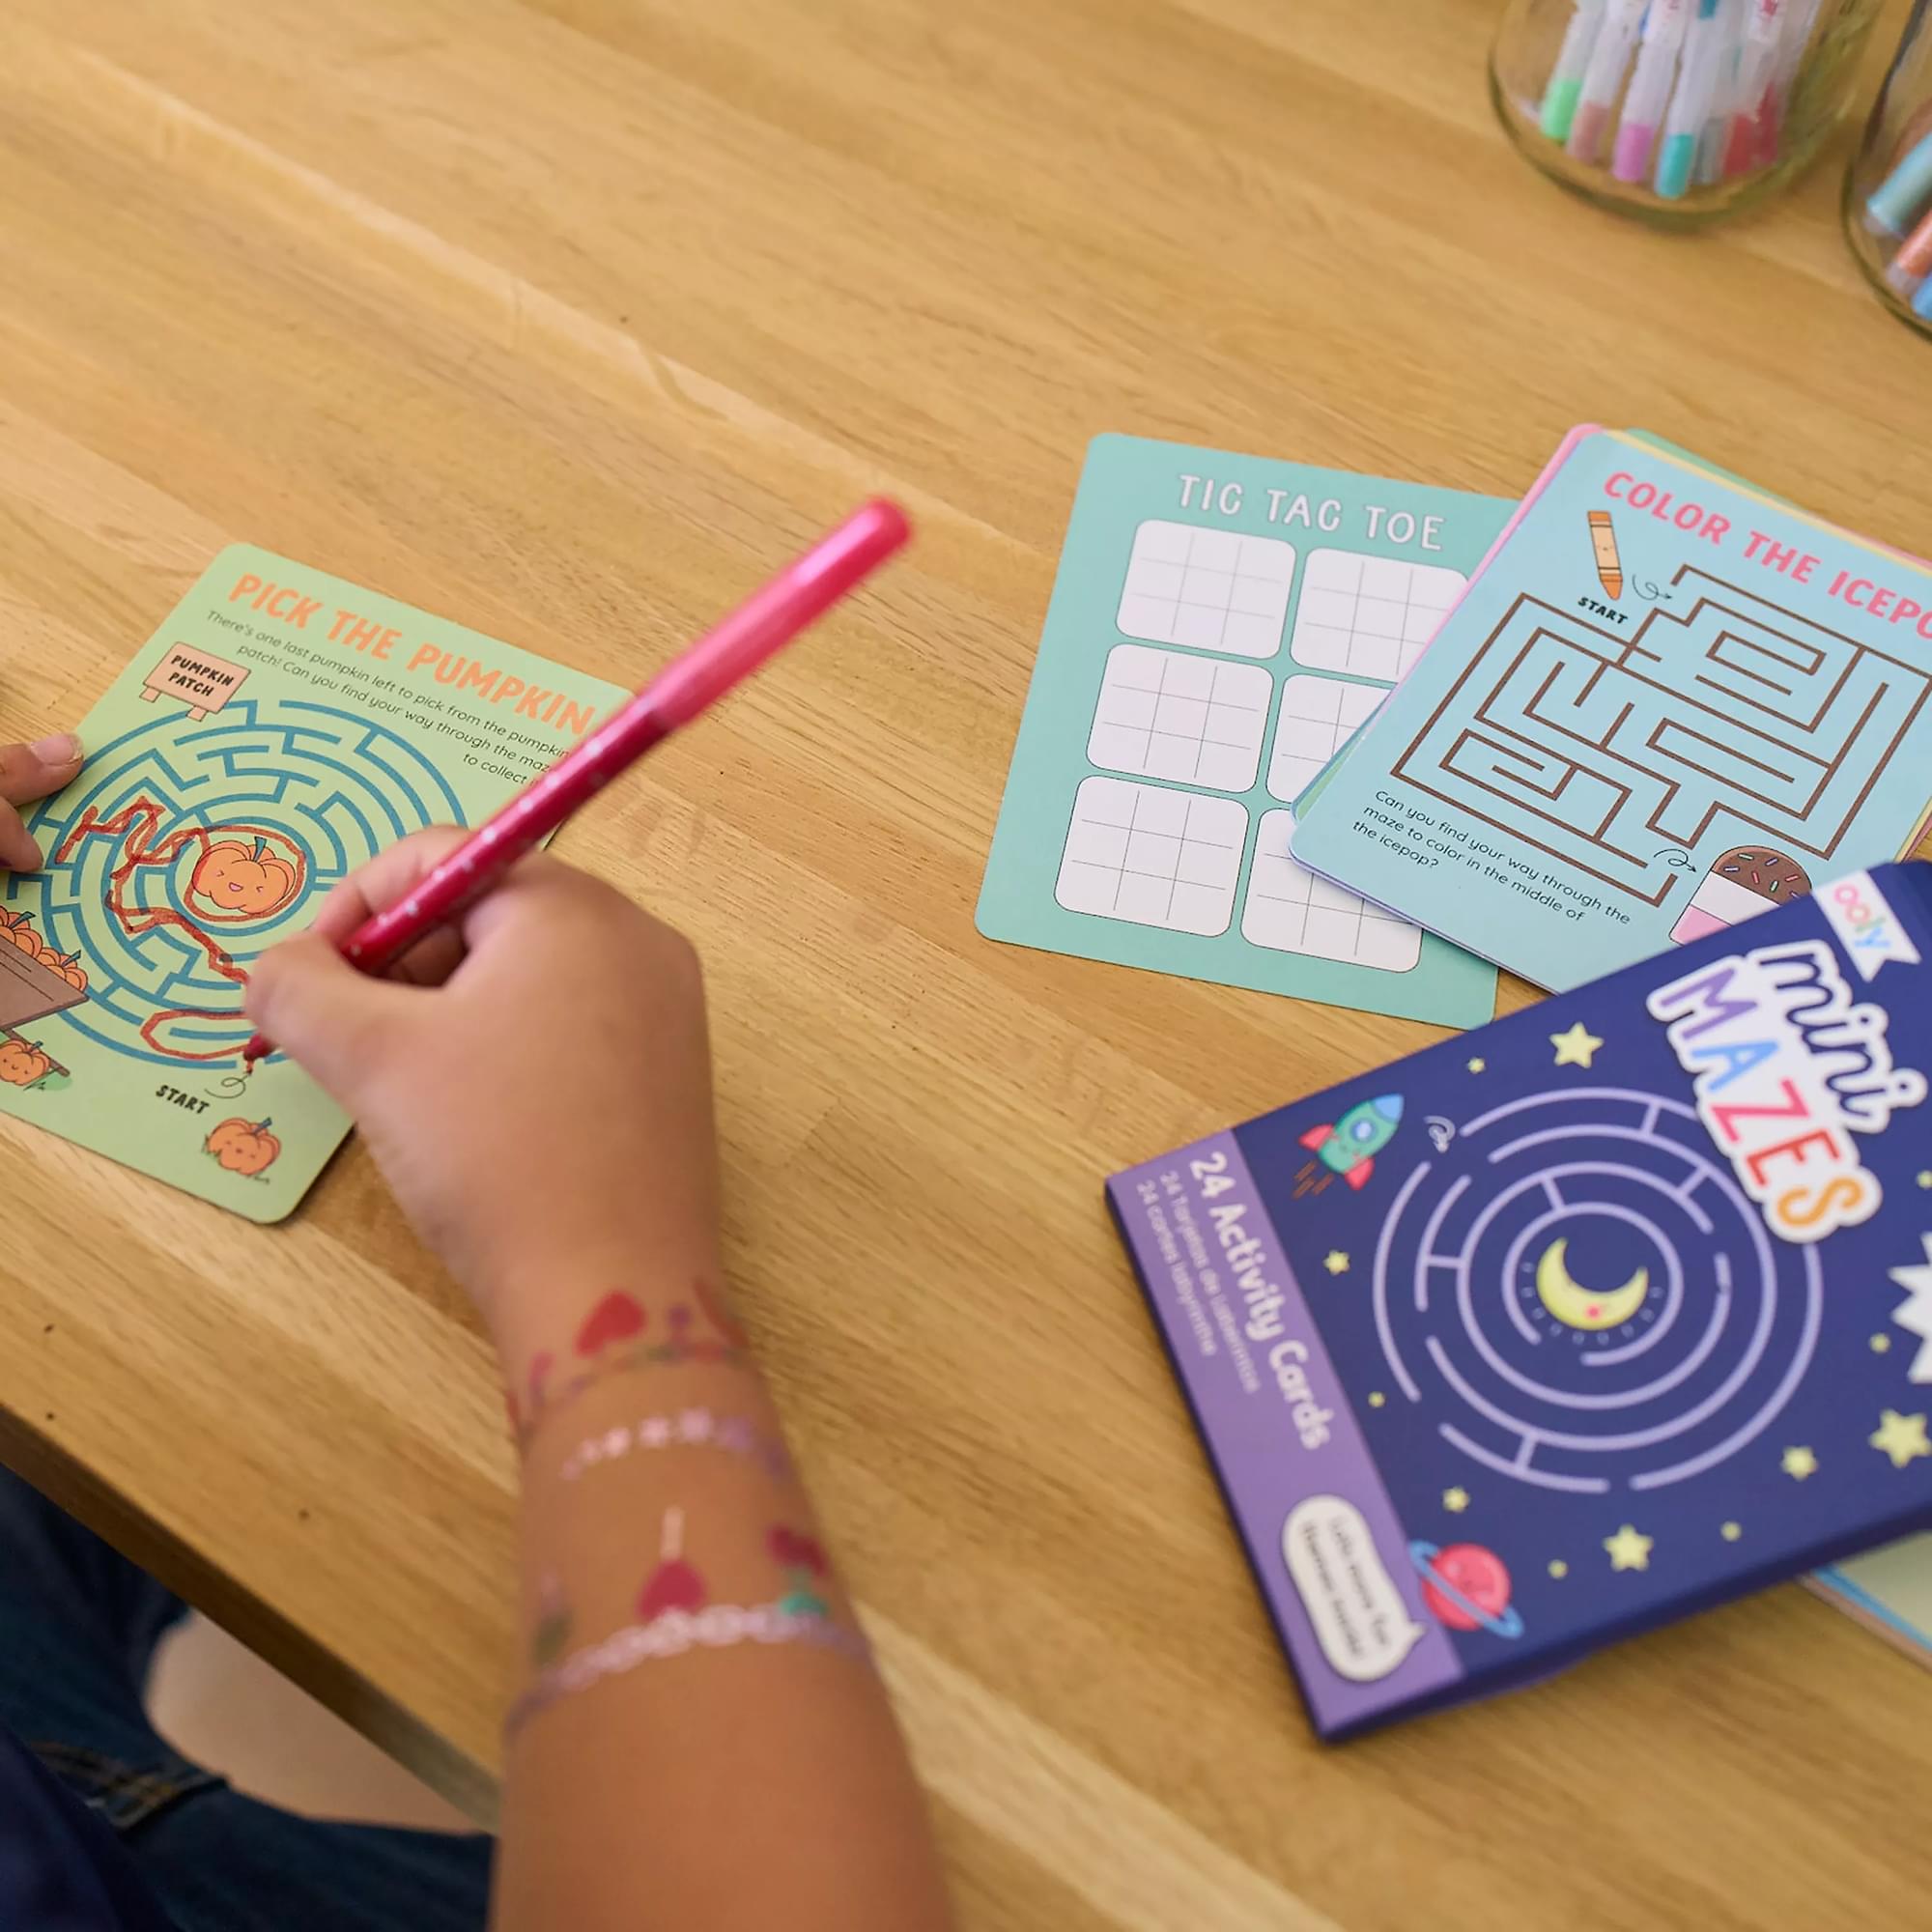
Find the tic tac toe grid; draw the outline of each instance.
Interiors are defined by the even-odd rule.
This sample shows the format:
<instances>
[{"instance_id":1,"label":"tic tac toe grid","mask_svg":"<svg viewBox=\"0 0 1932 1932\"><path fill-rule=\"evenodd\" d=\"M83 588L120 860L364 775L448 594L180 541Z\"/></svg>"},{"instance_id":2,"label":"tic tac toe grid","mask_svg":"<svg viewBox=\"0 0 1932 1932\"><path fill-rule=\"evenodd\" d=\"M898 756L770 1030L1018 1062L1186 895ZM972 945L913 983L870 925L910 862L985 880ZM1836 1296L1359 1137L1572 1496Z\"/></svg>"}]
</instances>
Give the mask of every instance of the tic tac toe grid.
<instances>
[{"instance_id":1,"label":"tic tac toe grid","mask_svg":"<svg viewBox=\"0 0 1932 1932\"><path fill-rule=\"evenodd\" d=\"M1297 674L1283 680L1281 710L1269 767L1268 789L1273 796L1287 804L1294 804L1359 726L1378 709L1386 695L1382 689L1317 675Z\"/></svg>"},{"instance_id":2,"label":"tic tac toe grid","mask_svg":"<svg viewBox=\"0 0 1932 1932\"><path fill-rule=\"evenodd\" d=\"M1079 786L1055 895L1066 909L1208 936L1224 932L1231 923L1247 831L1247 810L1240 802L1092 776Z\"/></svg>"},{"instance_id":3,"label":"tic tac toe grid","mask_svg":"<svg viewBox=\"0 0 1932 1932\"><path fill-rule=\"evenodd\" d=\"M1089 761L1101 768L1235 792L1246 792L1254 783L1273 693L1273 680L1263 668L1123 643L1110 652L1088 748Z\"/></svg>"},{"instance_id":4,"label":"tic tac toe grid","mask_svg":"<svg viewBox=\"0 0 1932 1932\"><path fill-rule=\"evenodd\" d=\"M1256 785L1270 708L1277 712L1266 790L1286 806L1298 798L1411 665L1466 581L1457 571L1321 547L1309 554L1288 659L1281 657L1299 556L1290 542L1150 519L1136 528L1116 620L1122 633L1142 642L1116 644L1108 654L1087 743L1088 762L1123 779L1088 778L1077 792L1055 892L1060 904L1071 911L1211 937L1233 926L1251 813L1238 796L1194 796L1163 789L1165 783L1244 795ZM1420 931L1309 873L1289 856L1290 811L1264 812L1238 929L1251 944L1400 974L1420 960ZM1282 677L1260 662L1229 663L1230 658L1281 661L1298 667Z\"/></svg>"},{"instance_id":5,"label":"tic tac toe grid","mask_svg":"<svg viewBox=\"0 0 1932 1932\"><path fill-rule=\"evenodd\" d=\"M1296 663L1313 668L1396 683L1412 666L1467 582L1463 574L1443 567L1362 555L1334 549L1321 549L1310 555L1290 652Z\"/></svg>"},{"instance_id":6,"label":"tic tac toe grid","mask_svg":"<svg viewBox=\"0 0 1932 1932\"><path fill-rule=\"evenodd\" d=\"M1256 945L1400 973L1413 970L1421 955L1421 929L1308 871L1293 859L1289 845L1295 819L1290 810L1280 810L1263 813L1241 924L1242 935Z\"/></svg>"},{"instance_id":7,"label":"tic tac toe grid","mask_svg":"<svg viewBox=\"0 0 1932 1932\"><path fill-rule=\"evenodd\" d=\"M1272 657L1279 651L1296 559L1295 547L1280 539L1250 536L1151 520L1137 528L1118 617L1119 627L1125 636L1255 658Z\"/></svg>"}]
</instances>

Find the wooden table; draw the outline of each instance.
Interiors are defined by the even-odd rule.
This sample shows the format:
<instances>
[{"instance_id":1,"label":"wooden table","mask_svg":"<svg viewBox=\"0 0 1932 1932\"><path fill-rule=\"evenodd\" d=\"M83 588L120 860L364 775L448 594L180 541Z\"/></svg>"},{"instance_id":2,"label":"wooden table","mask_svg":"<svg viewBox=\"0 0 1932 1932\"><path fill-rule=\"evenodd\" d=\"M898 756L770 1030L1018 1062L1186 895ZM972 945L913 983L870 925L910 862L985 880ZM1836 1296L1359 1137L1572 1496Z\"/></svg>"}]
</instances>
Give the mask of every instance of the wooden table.
<instances>
[{"instance_id":1,"label":"wooden table","mask_svg":"<svg viewBox=\"0 0 1932 1932\"><path fill-rule=\"evenodd\" d=\"M1314 1747L1099 1200L1106 1172L1422 1042L1426 1029L983 943L971 912L1083 444L1116 428L1495 492L1520 490L1574 420L1645 424L1900 545L1932 545L1932 355L1868 299L1837 233L1835 165L1765 218L1700 242L1669 241L1596 215L1533 176L1497 134L1485 96L1486 0L12 0L0 19L0 736L76 719L220 543L251 538L608 677L631 681L861 493L889 488L921 519L921 546L870 599L600 806L562 849L633 887L703 944L713 977L736 1276L896 1690L973 1928L1724 1928L1922 1923L1931 1890L1932 1679L1794 1588L1635 1642L1542 1690L1330 1752ZM290 1227L267 1232L1 1122L0 1379L8 1457L471 1805L486 1806L507 1653L512 1471L485 1344L353 1146Z\"/></svg>"}]
</instances>

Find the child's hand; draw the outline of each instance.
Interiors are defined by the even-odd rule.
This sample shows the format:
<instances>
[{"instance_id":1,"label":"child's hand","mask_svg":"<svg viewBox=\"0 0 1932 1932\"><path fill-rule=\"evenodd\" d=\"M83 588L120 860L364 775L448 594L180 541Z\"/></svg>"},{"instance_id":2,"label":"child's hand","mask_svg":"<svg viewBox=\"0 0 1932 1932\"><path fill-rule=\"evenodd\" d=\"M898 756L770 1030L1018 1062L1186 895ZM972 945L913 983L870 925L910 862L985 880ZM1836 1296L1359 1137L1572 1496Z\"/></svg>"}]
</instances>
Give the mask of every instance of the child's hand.
<instances>
[{"instance_id":1,"label":"child's hand","mask_svg":"<svg viewBox=\"0 0 1932 1932\"><path fill-rule=\"evenodd\" d=\"M512 1343L550 1285L597 1276L617 1284L659 1269L717 1275L717 1184L710 1073L700 970L689 943L606 886L542 854L525 860L452 930L431 935L384 981L357 975L334 946L373 912L399 900L461 838L440 830L402 841L333 891L309 934L274 949L259 962L246 999L249 1016L353 1113L409 1217L478 1300L505 1345Z\"/></svg>"},{"instance_id":2,"label":"child's hand","mask_svg":"<svg viewBox=\"0 0 1932 1932\"><path fill-rule=\"evenodd\" d=\"M0 867L19 870L37 870L43 859L37 842L26 830L17 808L46 796L71 781L78 773L83 758L78 738L63 733L32 744L0 745Z\"/></svg>"}]
</instances>

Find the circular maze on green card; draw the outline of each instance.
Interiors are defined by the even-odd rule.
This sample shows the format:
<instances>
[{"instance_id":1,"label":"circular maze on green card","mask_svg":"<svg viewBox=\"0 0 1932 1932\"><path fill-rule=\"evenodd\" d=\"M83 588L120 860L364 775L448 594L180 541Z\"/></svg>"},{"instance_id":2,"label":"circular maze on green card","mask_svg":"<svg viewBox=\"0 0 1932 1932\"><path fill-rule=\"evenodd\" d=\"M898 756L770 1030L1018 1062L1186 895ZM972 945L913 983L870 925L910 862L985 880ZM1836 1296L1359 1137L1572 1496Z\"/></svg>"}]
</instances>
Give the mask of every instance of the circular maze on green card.
<instances>
[{"instance_id":1,"label":"circular maze on green card","mask_svg":"<svg viewBox=\"0 0 1932 1932\"><path fill-rule=\"evenodd\" d=\"M47 861L41 873L0 877L0 907L38 931L43 951L65 962L69 983L84 979L84 998L60 1009L66 1022L87 1037L129 1057L166 1066L234 1060L249 1034L240 1009L249 966L265 950L308 923L316 896L397 839L435 823L462 822L460 802L443 777L405 739L384 725L318 702L241 696L202 722L162 715L91 751L81 780L29 819Z\"/></svg>"}]
</instances>

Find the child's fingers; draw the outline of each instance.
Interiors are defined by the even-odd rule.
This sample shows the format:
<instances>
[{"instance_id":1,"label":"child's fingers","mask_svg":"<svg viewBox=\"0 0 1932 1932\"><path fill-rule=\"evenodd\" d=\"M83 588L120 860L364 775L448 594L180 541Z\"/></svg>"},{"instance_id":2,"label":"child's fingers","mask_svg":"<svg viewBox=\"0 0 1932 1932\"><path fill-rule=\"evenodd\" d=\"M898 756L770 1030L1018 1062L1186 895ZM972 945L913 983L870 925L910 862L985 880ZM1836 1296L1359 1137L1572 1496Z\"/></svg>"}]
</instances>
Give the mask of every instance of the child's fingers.
<instances>
[{"instance_id":1,"label":"child's fingers","mask_svg":"<svg viewBox=\"0 0 1932 1932\"><path fill-rule=\"evenodd\" d=\"M71 734L57 734L30 744L0 744L0 801L17 806L43 798L74 779L83 760L79 741Z\"/></svg>"},{"instance_id":2,"label":"child's fingers","mask_svg":"<svg viewBox=\"0 0 1932 1932\"><path fill-rule=\"evenodd\" d=\"M256 963L246 992L245 1012L255 1026L311 1073L333 1095L354 1113L366 1081L388 1064L403 1029L420 1014L422 992L362 975L347 963L332 941L311 932L274 947Z\"/></svg>"},{"instance_id":3,"label":"child's fingers","mask_svg":"<svg viewBox=\"0 0 1932 1932\"><path fill-rule=\"evenodd\" d=\"M406 898L424 877L464 842L468 835L458 828L434 828L401 840L342 881L326 896L310 930L338 945L372 916ZM451 977L465 955L470 927L481 908L460 914L458 924L434 929L389 968L386 978L414 985L439 986ZM540 897L556 879L575 880L580 875L540 854L527 855L484 897L483 905L500 897L520 909L516 917L527 917L533 892Z\"/></svg>"},{"instance_id":4,"label":"child's fingers","mask_svg":"<svg viewBox=\"0 0 1932 1932\"><path fill-rule=\"evenodd\" d=\"M372 916L406 898L424 877L463 843L468 835L458 828L434 828L401 840L342 881L326 896L310 930L338 946ZM579 874L539 853L523 859L481 903L504 900L503 911L484 916L480 907L461 915L461 925L434 929L389 968L386 979L419 986L439 986L450 978L465 956L469 926L480 917L493 927L505 911L516 922L532 916L560 881L588 888Z\"/></svg>"},{"instance_id":5,"label":"child's fingers","mask_svg":"<svg viewBox=\"0 0 1932 1932\"><path fill-rule=\"evenodd\" d=\"M392 964L384 978L421 987L441 986L462 963L467 951L462 935L454 928L440 927L432 931Z\"/></svg>"},{"instance_id":6,"label":"child's fingers","mask_svg":"<svg viewBox=\"0 0 1932 1932\"><path fill-rule=\"evenodd\" d=\"M43 861L42 852L14 808L42 798L70 781L78 772L82 757L78 740L67 733L32 744L0 744L0 867L17 870L36 870Z\"/></svg>"},{"instance_id":7,"label":"child's fingers","mask_svg":"<svg viewBox=\"0 0 1932 1932\"><path fill-rule=\"evenodd\" d=\"M518 861L512 871L463 914L463 934L471 950L495 944L499 936L558 925L573 916L616 907L631 911L629 903L613 888L543 851L533 851Z\"/></svg>"},{"instance_id":8,"label":"child's fingers","mask_svg":"<svg viewBox=\"0 0 1932 1932\"><path fill-rule=\"evenodd\" d=\"M0 868L27 871L38 869L43 860L38 843L26 830L18 813L11 805L0 801Z\"/></svg>"},{"instance_id":9,"label":"child's fingers","mask_svg":"<svg viewBox=\"0 0 1932 1932\"><path fill-rule=\"evenodd\" d=\"M341 942L376 913L404 898L431 869L459 845L468 835L454 827L437 827L406 838L378 855L337 885L324 899L311 930L333 942Z\"/></svg>"}]
</instances>

